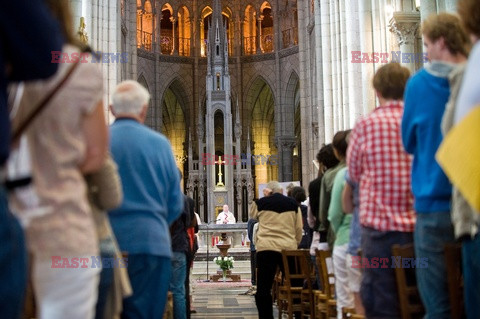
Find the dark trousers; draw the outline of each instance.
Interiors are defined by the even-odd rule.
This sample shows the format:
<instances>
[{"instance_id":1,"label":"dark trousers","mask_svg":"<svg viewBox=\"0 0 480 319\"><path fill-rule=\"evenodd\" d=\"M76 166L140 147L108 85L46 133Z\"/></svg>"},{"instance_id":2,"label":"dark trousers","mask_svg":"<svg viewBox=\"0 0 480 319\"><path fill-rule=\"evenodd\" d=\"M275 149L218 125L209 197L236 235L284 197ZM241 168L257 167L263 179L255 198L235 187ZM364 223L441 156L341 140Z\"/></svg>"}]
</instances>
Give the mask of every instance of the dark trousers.
<instances>
[{"instance_id":1,"label":"dark trousers","mask_svg":"<svg viewBox=\"0 0 480 319\"><path fill-rule=\"evenodd\" d=\"M273 319L272 296L271 291L277 268L278 266L283 271L282 254L274 251L262 251L256 253L257 271L257 291L255 296L255 300L258 311L259 319Z\"/></svg>"},{"instance_id":2,"label":"dark trousers","mask_svg":"<svg viewBox=\"0 0 480 319\"><path fill-rule=\"evenodd\" d=\"M250 261L251 267L251 281L252 285L256 285L256 251L250 251L251 257Z\"/></svg>"},{"instance_id":3,"label":"dark trousers","mask_svg":"<svg viewBox=\"0 0 480 319\"><path fill-rule=\"evenodd\" d=\"M107 299L111 291L113 283L114 276L114 272L113 265L110 265L110 267L103 267L100 274L100 278L98 290L98 296L97 300L95 318L97 319L101 319L105 317L104 315ZM111 237L100 242L100 250L101 258L111 259L116 257L115 252L115 248L114 243Z\"/></svg>"},{"instance_id":4,"label":"dark trousers","mask_svg":"<svg viewBox=\"0 0 480 319\"><path fill-rule=\"evenodd\" d=\"M478 232L474 239L466 239L463 243L462 258L464 278L465 311L468 319L480 318L480 289L479 285L480 281L480 235Z\"/></svg>"},{"instance_id":5,"label":"dark trousers","mask_svg":"<svg viewBox=\"0 0 480 319\"><path fill-rule=\"evenodd\" d=\"M370 261L374 258L387 258L386 268L379 267L377 268L364 268L360 294L365 310L366 317L370 319L400 319L400 311L395 274L395 270L392 266L392 246L395 244L404 245L413 243L413 233L401 232L384 232L375 230L371 228L362 227L362 232L361 245L363 257Z\"/></svg>"},{"instance_id":6,"label":"dark trousers","mask_svg":"<svg viewBox=\"0 0 480 319\"><path fill-rule=\"evenodd\" d=\"M123 300L123 306L122 319L153 319L162 318L166 303L171 274L171 262L170 258L144 254L129 254L128 259L128 273L133 291L133 295Z\"/></svg>"},{"instance_id":7,"label":"dark trousers","mask_svg":"<svg viewBox=\"0 0 480 319\"><path fill-rule=\"evenodd\" d=\"M191 319L191 313L190 294L190 287L189 283L190 279L190 267L194 257L194 255L190 252L185 255L187 255L186 270L185 288L186 304L186 315L187 319Z\"/></svg>"},{"instance_id":8,"label":"dark trousers","mask_svg":"<svg viewBox=\"0 0 480 319\"><path fill-rule=\"evenodd\" d=\"M2 185L0 183L0 278L0 307L1 317L7 319L18 319L23 308L27 278L27 255L25 245L24 233L19 223L16 219L10 212L8 208L7 197Z\"/></svg>"}]
</instances>

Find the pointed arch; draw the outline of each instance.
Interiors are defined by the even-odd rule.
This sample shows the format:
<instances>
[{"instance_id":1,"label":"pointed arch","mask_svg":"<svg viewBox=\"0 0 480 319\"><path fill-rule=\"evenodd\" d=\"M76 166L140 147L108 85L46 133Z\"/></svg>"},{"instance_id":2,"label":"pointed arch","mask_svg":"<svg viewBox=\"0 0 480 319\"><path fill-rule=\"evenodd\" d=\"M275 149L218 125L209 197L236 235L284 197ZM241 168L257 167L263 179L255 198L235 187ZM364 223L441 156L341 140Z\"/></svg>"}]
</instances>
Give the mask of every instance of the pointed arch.
<instances>
[{"instance_id":1,"label":"pointed arch","mask_svg":"<svg viewBox=\"0 0 480 319\"><path fill-rule=\"evenodd\" d=\"M275 100L271 87L263 77L257 76L250 86L246 98L246 104L248 105L250 117L247 126L249 129L249 134L253 143L252 153L258 156L271 156L277 154L277 149L275 143ZM261 163L253 167L255 172L255 186L258 192L258 185L278 178L278 166L267 163Z\"/></svg>"},{"instance_id":2,"label":"pointed arch","mask_svg":"<svg viewBox=\"0 0 480 319\"><path fill-rule=\"evenodd\" d=\"M172 20L174 16L172 7L169 3L165 3L161 8L160 31L160 50L162 54L170 55L173 54L174 45L173 30L174 29Z\"/></svg>"},{"instance_id":3,"label":"pointed arch","mask_svg":"<svg viewBox=\"0 0 480 319\"><path fill-rule=\"evenodd\" d=\"M285 123L285 133L291 136L295 135L294 134L294 121L293 123L295 108L296 107L295 100L296 98L299 99L299 93L298 88L299 78L295 71L292 71L291 73L285 89L285 96L284 100L285 102L285 106L284 111L285 119L291 119Z\"/></svg>"},{"instance_id":4,"label":"pointed arch","mask_svg":"<svg viewBox=\"0 0 480 319\"><path fill-rule=\"evenodd\" d=\"M271 4L267 1L264 1L261 6L260 11L261 28L260 32L261 42L260 40L261 51L264 53L273 52L274 48L274 27Z\"/></svg>"},{"instance_id":5,"label":"pointed arch","mask_svg":"<svg viewBox=\"0 0 480 319\"><path fill-rule=\"evenodd\" d=\"M157 129L156 124L156 119L155 115L156 115L155 109L153 105L152 99L150 99L149 106L147 110L147 113L145 121L145 125L155 130ZM151 97L153 96L151 90L150 92L149 86L144 74L142 73L138 76L137 82L139 83L144 87L146 88L149 93Z\"/></svg>"},{"instance_id":6,"label":"pointed arch","mask_svg":"<svg viewBox=\"0 0 480 319\"><path fill-rule=\"evenodd\" d=\"M190 46L192 27L190 13L186 6L182 6L178 12L178 26L179 46L178 50L180 55L185 56L190 56Z\"/></svg>"},{"instance_id":7,"label":"pointed arch","mask_svg":"<svg viewBox=\"0 0 480 319\"><path fill-rule=\"evenodd\" d=\"M187 122L189 117L188 110L188 98L183 85L179 79L173 79L169 84L163 94L161 102L162 120L160 124L162 133L168 138L171 144L178 168L184 173L184 165L187 159L186 156L188 151L187 147L188 129L189 127Z\"/></svg>"},{"instance_id":8,"label":"pointed arch","mask_svg":"<svg viewBox=\"0 0 480 319\"><path fill-rule=\"evenodd\" d=\"M209 6L205 6L202 10L201 12L200 27L200 39L201 55L202 57L206 57L207 51L207 42L208 34L209 22L209 18L214 10Z\"/></svg>"},{"instance_id":9,"label":"pointed arch","mask_svg":"<svg viewBox=\"0 0 480 319\"><path fill-rule=\"evenodd\" d=\"M138 5L140 1L137 1L137 47L148 51L152 51L153 49L152 45L153 41L153 32L155 20L155 15L153 12L152 5L150 0L146 0L143 7Z\"/></svg>"},{"instance_id":10,"label":"pointed arch","mask_svg":"<svg viewBox=\"0 0 480 319\"><path fill-rule=\"evenodd\" d=\"M244 50L244 54L248 55L256 53L257 48L256 39L257 29L256 16L257 16L255 8L250 4L245 7L244 14L245 18L244 19L243 36Z\"/></svg>"}]
</instances>

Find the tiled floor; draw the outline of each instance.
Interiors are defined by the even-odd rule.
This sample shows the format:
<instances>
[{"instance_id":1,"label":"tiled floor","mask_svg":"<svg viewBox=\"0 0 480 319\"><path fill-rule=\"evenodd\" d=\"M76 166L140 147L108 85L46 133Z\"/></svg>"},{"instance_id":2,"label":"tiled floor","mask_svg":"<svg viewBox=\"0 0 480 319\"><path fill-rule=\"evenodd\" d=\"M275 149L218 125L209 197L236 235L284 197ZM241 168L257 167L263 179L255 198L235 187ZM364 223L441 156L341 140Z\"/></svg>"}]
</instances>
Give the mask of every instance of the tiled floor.
<instances>
[{"instance_id":1,"label":"tiled floor","mask_svg":"<svg viewBox=\"0 0 480 319\"><path fill-rule=\"evenodd\" d=\"M214 284L210 286L205 284L199 285L194 288L193 295L194 300L193 304L197 312L190 317L193 319L227 318L230 319L254 319L258 318L258 313L256 308L254 296L242 295L241 294L247 291L250 286L238 287L229 287L227 282L224 288L222 285ZM276 309L274 309L274 318L278 317Z\"/></svg>"}]
</instances>

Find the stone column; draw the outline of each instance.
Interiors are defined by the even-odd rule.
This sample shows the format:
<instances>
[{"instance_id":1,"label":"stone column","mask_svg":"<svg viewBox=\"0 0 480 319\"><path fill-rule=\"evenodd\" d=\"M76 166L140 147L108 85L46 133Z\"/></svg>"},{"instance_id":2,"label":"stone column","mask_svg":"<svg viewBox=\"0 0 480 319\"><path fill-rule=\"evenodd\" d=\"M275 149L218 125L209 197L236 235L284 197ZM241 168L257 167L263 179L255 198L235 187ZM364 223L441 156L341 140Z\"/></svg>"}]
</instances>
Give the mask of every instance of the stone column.
<instances>
[{"instance_id":1,"label":"stone column","mask_svg":"<svg viewBox=\"0 0 480 319\"><path fill-rule=\"evenodd\" d=\"M296 137L279 137L278 140L277 145L279 153L281 153L281 160L277 163L283 167L281 176L279 173L279 181L285 182L286 181L292 181L293 175L293 149L296 145Z\"/></svg>"},{"instance_id":2,"label":"stone column","mask_svg":"<svg viewBox=\"0 0 480 319\"><path fill-rule=\"evenodd\" d=\"M207 53L207 49L205 45L205 39L202 39L202 34L204 31L204 22L202 18L198 19L199 23L198 38L200 40L198 40L200 44L199 49L197 53L200 58L202 55L201 51L203 46L204 50L204 55L205 57Z\"/></svg>"},{"instance_id":3,"label":"stone column","mask_svg":"<svg viewBox=\"0 0 480 319\"><path fill-rule=\"evenodd\" d=\"M412 73L415 72L415 59L422 59L421 53L415 54L415 47L416 36L420 23L420 14L417 12L395 12L389 24L390 30L395 34L400 46L401 56L393 57L392 55L392 60L396 60L406 67L409 68Z\"/></svg>"},{"instance_id":4,"label":"stone column","mask_svg":"<svg viewBox=\"0 0 480 319\"><path fill-rule=\"evenodd\" d=\"M445 2L445 11L455 13L457 9L457 1L459 0L444 0Z\"/></svg>"},{"instance_id":5,"label":"stone column","mask_svg":"<svg viewBox=\"0 0 480 319\"><path fill-rule=\"evenodd\" d=\"M430 15L436 13L437 13L437 0L421 0L420 10L420 14L421 20L422 21Z\"/></svg>"},{"instance_id":6,"label":"stone column","mask_svg":"<svg viewBox=\"0 0 480 319\"><path fill-rule=\"evenodd\" d=\"M262 53L261 46L261 23L263 19L263 15L259 15L261 16L257 19L257 27L256 32L257 42L256 40L257 46L256 53L258 54Z\"/></svg>"},{"instance_id":7,"label":"stone column","mask_svg":"<svg viewBox=\"0 0 480 319\"><path fill-rule=\"evenodd\" d=\"M237 17L235 21L236 28L235 29L236 38L234 51L234 55L237 56L241 56L243 52L243 40L242 42L243 36L243 22L241 18Z\"/></svg>"},{"instance_id":8,"label":"stone column","mask_svg":"<svg viewBox=\"0 0 480 319\"><path fill-rule=\"evenodd\" d=\"M332 51L333 49L331 43L331 25L330 6L332 5L329 0L320 0L321 2L320 8L321 8L320 16L321 26L320 28L321 32L321 41L322 53L321 60L317 60L317 63L322 63L322 81L317 82L323 85L317 90L323 90L323 105L322 105L324 113L323 120L323 127L320 121L320 129L324 131L325 141L326 143L330 143L333 137L334 132L333 123L334 114L332 105L333 105L332 68L333 63L332 60Z\"/></svg>"},{"instance_id":9,"label":"stone column","mask_svg":"<svg viewBox=\"0 0 480 319\"><path fill-rule=\"evenodd\" d=\"M176 27L175 26L177 19L173 17L170 17L170 21L172 22L173 38L173 55L178 55L178 31Z\"/></svg>"}]
</instances>

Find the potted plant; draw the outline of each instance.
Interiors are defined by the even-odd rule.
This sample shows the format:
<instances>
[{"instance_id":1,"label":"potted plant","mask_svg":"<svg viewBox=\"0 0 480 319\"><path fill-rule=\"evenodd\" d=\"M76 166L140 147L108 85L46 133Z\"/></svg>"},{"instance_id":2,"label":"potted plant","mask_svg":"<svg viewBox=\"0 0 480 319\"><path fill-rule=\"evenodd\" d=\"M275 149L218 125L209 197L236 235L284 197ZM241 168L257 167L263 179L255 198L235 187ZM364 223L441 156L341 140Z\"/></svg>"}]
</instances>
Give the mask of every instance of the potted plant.
<instances>
[{"instance_id":1,"label":"potted plant","mask_svg":"<svg viewBox=\"0 0 480 319\"><path fill-rule=\"evenodd\" d=\"M234 260L234 258L230 256L218 256L213 259L214 262L221 268L223 276L223 281L227 280L226 279L227 271L233 268Z\"/></svg>"}]
</instances>

